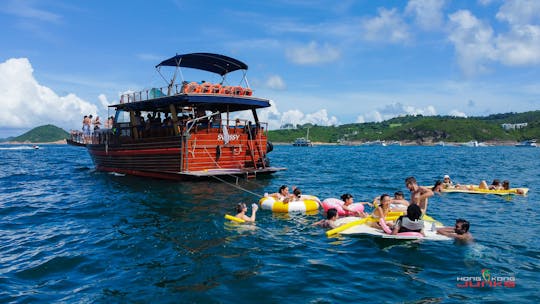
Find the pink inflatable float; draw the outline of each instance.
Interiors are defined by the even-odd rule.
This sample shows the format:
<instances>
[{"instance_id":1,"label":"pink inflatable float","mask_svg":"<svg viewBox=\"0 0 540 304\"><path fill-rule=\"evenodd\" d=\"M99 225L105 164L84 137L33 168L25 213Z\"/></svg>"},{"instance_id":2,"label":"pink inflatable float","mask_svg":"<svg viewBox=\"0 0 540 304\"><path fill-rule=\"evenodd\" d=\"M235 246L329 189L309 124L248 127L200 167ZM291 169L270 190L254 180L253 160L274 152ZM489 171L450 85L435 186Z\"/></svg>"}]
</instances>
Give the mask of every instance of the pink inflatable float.
<instances>
[{"instance_id":1,"label":"pink inflatable float","mask_svg":"<svg viewBox=\"0 0 540 304\"><path fill-rule=\"evenodd\" d=\"M362 203L354 203L348 206L349 210L354 210L355 212L351 212L343 209L344 202L342 200L335 198L328 198L324 200L321 204L325 212L329 211L328 210L328 209L335 208L340 216L347 216L358 215L356 212L363 212L364 211L364 207Z\"/></svg>"},{"instance_id":2,"label":"pink inflatable float","mask_svg":"<svg viewBox=\"0 0 540 304\"><path fill-rule=\"evenodd\" d=\"M422 238L425 236L421 233L417 232L403 232L396 234L399 236L408 236L413 237ZM384 232L388 234L392 234L392 230L387 226L386 221L382 218L381 218L378 223L382 228Z\"/></svg>"}]
</instances>

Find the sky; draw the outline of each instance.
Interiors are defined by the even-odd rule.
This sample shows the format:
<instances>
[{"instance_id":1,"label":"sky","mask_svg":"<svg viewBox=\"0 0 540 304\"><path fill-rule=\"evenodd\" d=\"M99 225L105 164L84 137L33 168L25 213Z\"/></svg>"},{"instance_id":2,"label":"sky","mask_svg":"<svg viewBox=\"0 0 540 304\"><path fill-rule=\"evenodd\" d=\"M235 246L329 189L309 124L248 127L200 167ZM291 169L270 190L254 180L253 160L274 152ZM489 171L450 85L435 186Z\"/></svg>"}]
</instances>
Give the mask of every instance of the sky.
<instances>
[{"instance_id":1,"label":"sky","mask_svg":"<svg viewBox=\"0 0 540 304\"><path fill-rule=\"evenodd\" d=\"M419 0L399 1L343 0L203 1L163 0L149 1L5 0L0 2L0 137L19 135L37 126L51 123L68 130L81 128L82 115L91 114L105 117L112 114L107 106L116 103L122 93L167 85L154 68L158 63L177 54L200 52L218 53L241 60L249 66L247 77L255 96L271 99L272 107L260 111L259 116L273 130L287 123L300 124L334 125L379 121L402 115L450 115L463 117L540 110L540 1L530 0L501 1L493 0ZM188 80L199 76L184 68L181 76Z\"/></svg>"}]
</instances>

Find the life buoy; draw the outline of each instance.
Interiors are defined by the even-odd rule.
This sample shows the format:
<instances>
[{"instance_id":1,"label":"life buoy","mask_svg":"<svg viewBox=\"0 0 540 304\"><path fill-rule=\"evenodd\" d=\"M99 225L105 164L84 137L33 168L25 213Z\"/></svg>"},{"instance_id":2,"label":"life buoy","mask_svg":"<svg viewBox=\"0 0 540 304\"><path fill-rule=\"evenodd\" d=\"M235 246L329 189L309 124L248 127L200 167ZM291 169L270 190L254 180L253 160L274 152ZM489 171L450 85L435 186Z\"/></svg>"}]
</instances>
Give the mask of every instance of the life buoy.
<instances>
[{"instance_id":1,"label":"life buoy","mask_svg":"<svg viewBox=\"0 0 540 304\"><path fill-rule=\"evenodd\" d=\"M274 148L272 143L271 141L267 141L267 148L266 153L268 153L274 150L272 149Z\"/></svg>"},{"instance_id":2,"label":"life buoy","mask_svg":"<svg viewBox=\"0 0 540 304\"><path fill-rule=\"evenodd\" d=\"M286 213L291 212L307 212L314 211L318 210L319 206L318 198L308 195L303 195L300 200L287 203L277 200L273 197L263 197L259 202L262 208L263 209L270 210L274 212Z\"/></svg>"}]
</instances>

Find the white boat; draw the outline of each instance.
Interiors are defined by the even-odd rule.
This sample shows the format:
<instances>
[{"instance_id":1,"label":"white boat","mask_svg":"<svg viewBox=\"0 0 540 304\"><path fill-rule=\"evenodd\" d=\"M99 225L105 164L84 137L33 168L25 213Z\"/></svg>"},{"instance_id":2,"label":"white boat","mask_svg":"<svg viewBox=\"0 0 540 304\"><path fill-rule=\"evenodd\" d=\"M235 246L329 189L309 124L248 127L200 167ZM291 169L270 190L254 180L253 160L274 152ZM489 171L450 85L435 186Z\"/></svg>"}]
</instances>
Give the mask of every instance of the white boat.
<instances>
[{"instance_id":1,"label":"white boat","mask_svg":"<svg viewBox=\"0 0 540 304\"><path fill-rule=\"evenodd\" d=\"M386 141L377 140L375 141L369 141L362 144L364 146L386 146L388 145L384 142Z\"/></svg>"},{"instance_id":2,"label":"white boat","mask_svg":"<svg viewBox=\"0 0 540 304\"><path fill-rule=\"evenodd\" d=\"M518 147L537 147L537 144L535 139L530 139L532 140L526 140L519 143L514 146Z\"/></svg>"},{"instance_id":3,"label":"white boat","mask_svg":"<svg viewBox=\"0 0 540 304\"><path fill-rule=\"evenodd\" d=\"M472 141L470 141L462 144L462 146L469 147L478 147L479 145L478 141L474 140Z\"/></svg>"}]
</instances>

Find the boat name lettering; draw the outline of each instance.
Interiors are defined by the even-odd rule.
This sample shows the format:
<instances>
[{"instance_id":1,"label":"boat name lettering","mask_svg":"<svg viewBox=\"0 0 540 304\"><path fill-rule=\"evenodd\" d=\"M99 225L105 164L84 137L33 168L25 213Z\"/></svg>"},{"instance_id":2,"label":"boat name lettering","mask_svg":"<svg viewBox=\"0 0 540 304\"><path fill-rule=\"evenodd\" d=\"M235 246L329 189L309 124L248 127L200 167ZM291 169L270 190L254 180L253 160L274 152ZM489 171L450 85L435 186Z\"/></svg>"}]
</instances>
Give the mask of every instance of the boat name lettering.
<instances>
[{"instance_id":1,"label":"boat name lettering","mask_svg":"<svg viewBox=\"0 0 540 304\"><path fill-rule=\"evenodd\" d=\"M230 134L229 137L229 141L239 140L240 136L239 134ZM223 134L218 134L217 139L217 140L221 140L224 141L224 137Z\"/></svg>"}]
</instances>

